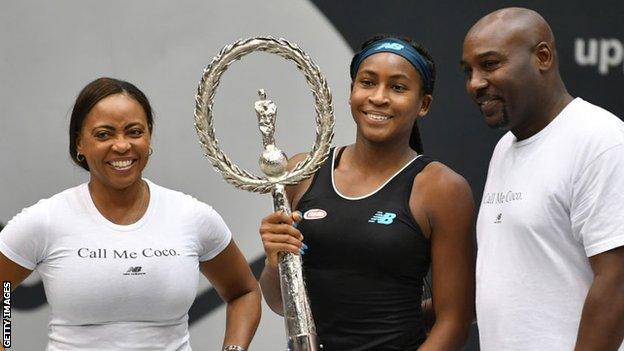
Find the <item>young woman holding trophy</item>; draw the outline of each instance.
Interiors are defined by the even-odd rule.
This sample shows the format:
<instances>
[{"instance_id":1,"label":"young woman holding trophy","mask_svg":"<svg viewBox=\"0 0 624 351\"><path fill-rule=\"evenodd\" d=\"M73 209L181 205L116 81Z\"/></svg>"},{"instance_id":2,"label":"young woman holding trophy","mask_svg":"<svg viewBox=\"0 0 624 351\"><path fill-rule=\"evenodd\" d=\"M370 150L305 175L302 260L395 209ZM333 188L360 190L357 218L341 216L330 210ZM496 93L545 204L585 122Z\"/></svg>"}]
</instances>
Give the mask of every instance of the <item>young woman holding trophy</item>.
<instances>
[{"instance_id":1,"label":"young woman holding trophy","mask_svg":"<svg viewBox=\"0 0 624 351\"><path fill-rule=\"evenodd\" d=\"M424 155L416 121L427 114L431 103L435 77L435 66L431 57L422 47L408 39L380 36L366 41L351 62L351 93L349 101L357 130L355 144L334 149L328 159L312 178L286 189L294 213L290 216L278 211L262 219L260 231L267 259L260 282L267 304L280 315L283 309L277 269L279 251L304 252L303 269L318 336L325 350L459 350L465 342L474 313L474 204L469 186L463 178L444 165ZM428 333L421 312L422 284L431 264L432 274L432 302L435 321ZM288 160L291 169L306 156L301 153Z\"/></svg>"},{"instance_id":2,"label":"young woman holding trophy","mask_svg":"<svg viewBox=\"0 0 624 351\"><path fill-rule=\"evenodd\" d=\"M197 294L199 271L208 278L227 304L227 318L223 350L244 351L253 337L260 318L260 292L256 281L223 220L212 207L187 195L161 187L141 177L152 151L150 145L153 126L152 110L146 96L131 83L111 78L100 78L88 84L78 95L72 112L69 131L69 149L72 160L91 175L89 182L66 190L25 209L7 224L0 237L0 279L11 283L13 289L35 269L42 278L51 309L48 350L191 350L188 329L188 312ZM215 345L200 348L215 350Z\"/></svg>"}]
</instances>

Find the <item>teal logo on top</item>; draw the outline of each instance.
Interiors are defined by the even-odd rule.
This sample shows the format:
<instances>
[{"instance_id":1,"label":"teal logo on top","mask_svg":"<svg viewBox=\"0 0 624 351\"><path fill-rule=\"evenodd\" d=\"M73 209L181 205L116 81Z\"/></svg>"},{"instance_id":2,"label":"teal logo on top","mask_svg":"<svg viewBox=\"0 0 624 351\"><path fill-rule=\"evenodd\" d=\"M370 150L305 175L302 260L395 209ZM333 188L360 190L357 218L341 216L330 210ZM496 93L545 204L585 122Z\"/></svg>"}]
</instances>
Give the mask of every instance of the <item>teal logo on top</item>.
<instances>
[{"instance_id":1,"label":"teal logo on top","mask_svg":"<svg viewBox=\"0 0 624 351\"><path fill-rule=\"evenodd\" d=\"M396 219L396 213L378 211L367 221L370 223L375 223L387 225L392 224L395 217Z\"/></svg>"},{"instance_id":2,"label":"teal logo on top","mask_svg":"<svg viewBox=\"0 0 624 351\"><path fill-rule=\"evenodd\" d=\"M382 43L384 44L380 44L376 49L376 50L385 49L398 50L402 50L404 47L404 45L397 43Z\"/></svg>"}]
</instances>

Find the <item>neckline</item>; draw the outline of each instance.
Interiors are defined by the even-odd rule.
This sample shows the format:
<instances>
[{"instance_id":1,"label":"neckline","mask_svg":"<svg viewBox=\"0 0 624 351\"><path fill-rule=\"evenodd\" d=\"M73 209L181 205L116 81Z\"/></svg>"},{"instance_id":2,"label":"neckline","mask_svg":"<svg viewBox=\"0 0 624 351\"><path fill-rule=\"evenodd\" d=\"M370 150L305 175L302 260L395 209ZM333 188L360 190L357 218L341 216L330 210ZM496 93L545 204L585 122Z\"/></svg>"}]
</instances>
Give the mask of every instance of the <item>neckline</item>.
<instances>
[{"instance_id":1,"label":"neckline","mask_svg":"<svg viewBox=\"0 0 624 351\"><path fill-rule=\"evenodd\" d=\"M124 232L134 231L142 227L152 216L156 205L157 195L154 188L154 184L150 181L148 179L142 178L146 183L149 189L150 195L149 203L148 203L146 211L140 219L132 224L124 225L117 224L112 222L102 215L95 205L90 193L88 186L88 183L83 183L81 187L81 191L86 204L87 210L91 216L95 221L108 227L115 231Z\"/></svg>"},{"instance_id":2,"label":"neckline","mask_svg":"<svg viewBox=\"0 0 624 351\"><path fill-rule=\"evenodd\" d=\"M398 170L376 189L371 192L370 193L355 197L346 196L339 191L336 185L334 178L334 172L335 168L334 165L336 154L336 150L339 148L334 148L333 155L332 153L331 171L330 175L333 189L336 194L342 198L346 200L359 200L367 198L374 195L382 189L399 174L406 168L410 165L417 159L423 155L421 154L417 155Z\"/></svg>"},{"instance_id":3,"label":"neckline","mask_svg":"<svg viewBox=\"0 0 624 351\"><path fill-rule=\"evenodd\" d=\"M512 145L516 148L520 148L527 145L532 143L537 140L541 139L543 136L548 134L555 126L561 122L568 113L566 112L579 102L583 101L580 97L576 97L566 105L552 121L541 130L532 136L526 139L518 140L512 132Z\"/></svg>"}]
</instances>

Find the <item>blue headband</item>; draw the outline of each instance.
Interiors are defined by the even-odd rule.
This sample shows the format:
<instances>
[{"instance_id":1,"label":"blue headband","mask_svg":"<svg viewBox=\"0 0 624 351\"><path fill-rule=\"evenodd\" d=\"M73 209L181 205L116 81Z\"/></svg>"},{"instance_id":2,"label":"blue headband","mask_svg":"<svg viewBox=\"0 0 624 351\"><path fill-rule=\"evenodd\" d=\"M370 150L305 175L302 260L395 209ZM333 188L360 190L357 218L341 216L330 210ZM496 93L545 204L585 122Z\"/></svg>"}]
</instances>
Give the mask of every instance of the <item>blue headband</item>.
<instances>
[{"instance_id":1,"label":"blue headband","mask_svg":"<svg viewBox=\"0 0 624 351\"><path fill-rule=\"evenodd\" d=\"M404 58L410 62L421 75L423 82L425 93L431 93L433 89L432 78L432 74L425 59L414 47L402 40L395 38L387 38L371 43L355 55L351 63L350 72L352 79L354 79L361 64L365 59L372 55L383 52L388 52L396 54Z\"/></svg>"}]
</instances>

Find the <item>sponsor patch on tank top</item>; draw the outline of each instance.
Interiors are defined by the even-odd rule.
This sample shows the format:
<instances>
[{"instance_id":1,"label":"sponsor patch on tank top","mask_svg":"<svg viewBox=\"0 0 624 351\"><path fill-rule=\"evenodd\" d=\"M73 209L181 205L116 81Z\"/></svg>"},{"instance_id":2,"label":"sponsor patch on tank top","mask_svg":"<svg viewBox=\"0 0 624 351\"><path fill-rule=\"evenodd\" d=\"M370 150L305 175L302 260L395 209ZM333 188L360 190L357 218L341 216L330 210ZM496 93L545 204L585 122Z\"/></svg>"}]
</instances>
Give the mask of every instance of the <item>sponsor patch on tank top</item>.
<instances>
[{"instance_id":1,"label":"sponsor patch on tank top","mask_svg":"<svg viewBox=\"0 0 624 351\"><path fill-rule=\"evenodd\" d=\"M397 215L395 213L389 212L376 211L376 213L367 221L370 223L374 223L387 225L392 224Z\"/></svg>"},{"instance_id":2,"label":"sponsor patch on tank top","mask_svg":"<svg viewBox=\"0 0 624 351\"><path fill-rule=\"evenodd\" d=\"M325 210L321 209L310 209L304 213L303 218L307 220L312 220L321 219L327 216L327 212Z\"/></svg>"}]
</instances>

